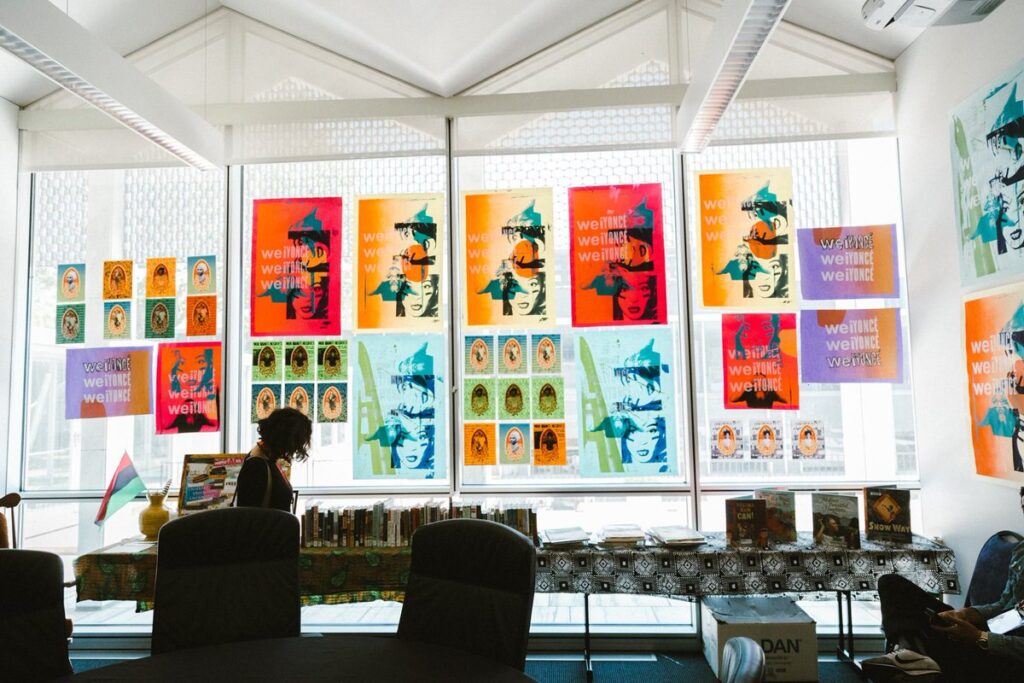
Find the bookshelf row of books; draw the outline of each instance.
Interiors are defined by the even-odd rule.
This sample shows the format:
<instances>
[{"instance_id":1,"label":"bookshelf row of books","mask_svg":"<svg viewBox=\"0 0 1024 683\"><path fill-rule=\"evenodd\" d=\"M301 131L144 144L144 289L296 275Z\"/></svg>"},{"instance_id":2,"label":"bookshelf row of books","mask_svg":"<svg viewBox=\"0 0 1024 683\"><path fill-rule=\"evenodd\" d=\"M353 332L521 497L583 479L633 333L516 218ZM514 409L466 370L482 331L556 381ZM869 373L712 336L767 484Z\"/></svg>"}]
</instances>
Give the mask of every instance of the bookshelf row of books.
<instances>
[{"instance_id":1,"label":"bookshelf row of books","mask_svg":"<svg viewBox=\"0 0 1024 683\"><path fill-rule=\"evenodd\" d=\"M726 500L726 539L728 544L735 547L768 547L773 543L794 543L797 539L797 525L794 492L777 489L756 490L753 495ZM815 544L826 547L861 548L860 508L857 495L820 493L811 493L812 511L811 529ZM864 490L864 516L866 537L870 540L903 543L911 543L912 533L910 519L910 490L892 487L869 487Z\"/></svg>"},{"instance_id":2,"label":"bookshelf row of books","mask_svg":"<svg viewBox=\"0 0 1024 683\"><path fill-rule=\"evenodd\" d=\"M378 502L371 506L334 506L317 501L309 503L300 518L303 547L313 548L362 547L401 547L410 545L413 532L422 525L453 518L474 518L491 520L516 529L537 543L537 511L525 506L514 506L484 510L481 505L453 505L450 499L416 506L401 506L390 501Z\"/></svg>"}]
</instances>

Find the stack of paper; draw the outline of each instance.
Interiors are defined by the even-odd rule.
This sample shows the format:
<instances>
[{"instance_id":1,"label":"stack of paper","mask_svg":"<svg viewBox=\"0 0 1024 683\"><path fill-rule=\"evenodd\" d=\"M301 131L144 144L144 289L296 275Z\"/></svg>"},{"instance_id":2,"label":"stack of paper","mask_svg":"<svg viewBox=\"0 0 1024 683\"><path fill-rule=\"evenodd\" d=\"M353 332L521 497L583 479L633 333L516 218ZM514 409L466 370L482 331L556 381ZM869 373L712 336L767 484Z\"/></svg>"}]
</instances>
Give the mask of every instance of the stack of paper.
<instances>
[{"instance_id":1,"label":"stack of paper","mask_svg":"<svg viewBox=\"0 0 1024 683\"><path fill-rule=\"evenodd\" d=\"M633 545L643 542L644 538L644 533L640 526L635 524L612 524L603 527L601 537L601 543L608 545Z\"/></svg>"},{"instance_id":2,"label":"stack of paper","mask_svg":"<svg viewBox=\"0 0 1024 683\"><path fill-rule=\"evenodd\" d=\"M590 535L580 527L561 528L549 529L543 532L545 545L582 545L588 543L590 539Z\"/></svg>"},{"instance_id":3,"label":"stack of paper","mask_svg":"<svg viewBox=\"0 0 1024 683\"><path fill-rule=\"evenodd\" d=\"M704 536L699 532L680 525L663 526L651 527L648 532L652 539L657 543L661 545L672 546L694 546L699 545L705 542Z\"/></svg>"}]
</instances>

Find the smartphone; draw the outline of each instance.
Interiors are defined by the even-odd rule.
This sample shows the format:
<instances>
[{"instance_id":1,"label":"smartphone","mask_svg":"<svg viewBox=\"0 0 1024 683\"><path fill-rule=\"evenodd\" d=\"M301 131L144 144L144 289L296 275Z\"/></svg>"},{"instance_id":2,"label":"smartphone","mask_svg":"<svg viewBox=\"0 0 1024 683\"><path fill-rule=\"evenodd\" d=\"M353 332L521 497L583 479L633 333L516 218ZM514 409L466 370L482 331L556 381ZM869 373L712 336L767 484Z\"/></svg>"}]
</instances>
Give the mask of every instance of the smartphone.
<instances>
[{"instance_id":1,"label":"smartphone","mask_svg":"<svg viewBox=\"0 0 1024 683\"><path fill-rule=\"evenodd\" d=\"M930 608L925 608L924 612L930 624L942 624L943 620L938 617L938 613L934 610Z\"/></svg>"}]
</instances>

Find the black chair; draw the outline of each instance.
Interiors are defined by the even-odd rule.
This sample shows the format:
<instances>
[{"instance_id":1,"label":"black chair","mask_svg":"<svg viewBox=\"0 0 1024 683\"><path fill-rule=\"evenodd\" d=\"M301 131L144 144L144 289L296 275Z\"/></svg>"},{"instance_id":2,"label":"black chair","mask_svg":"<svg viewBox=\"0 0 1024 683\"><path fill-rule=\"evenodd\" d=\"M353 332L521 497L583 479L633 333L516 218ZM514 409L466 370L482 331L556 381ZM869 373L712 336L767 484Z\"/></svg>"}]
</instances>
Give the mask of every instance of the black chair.
<instances>
[{"instance_id":1,"label":"black chair","mask_svg":"<svg viewBox=\"0 0 1024 683\"><path fill-rule=\"evenodd\" d=\"M0 679L12 681L44 681L71 673L65 625L63 585L63 563L56 554L40 551L5 549L0 551Z\"/></svg>"},{"instance_id":2,"label":"black chair","mask_svg":"<svg viewBox=\"0 0 1024 683\"><path fill-rule=\"evenodd\" d=\"M993 534L985 543L979 553L966 595L965 606L990 604L998 600L1002 593L1008 577L1010 561L1013 550L1024 538L1018 533L1004 530Z\"/></svg>"},{"instance_id":3,"label":"black chair","mask_svg":"<svg viewBox=\"0 0 1024 683\"><path fill-rule=\"evenodd\" d=\"M763 683L765 675L765 653L755 640L747 637L733 637L728 640L724 647L720 673L719 678L722 683Z\"/></svg>"},{"instance_id":4,"label":"black chair","mask_svg":"<svg viewBox=\"0 0 1024 683\"><path fill-rule=\"evenodd\" d=\"M153 654L194 647L246 640L300 636L300 607L298 573L299 523L294 516L279 510L256 508L228 508L201 512L173 520L162 527L159 534L152 642Z\"/></svg>"},{"instance_id":5,"label":"black chair","mask_svg":"<svg viewBox=\"0 0 1024 683\"><path fill-rule=\"evenodd\" d=\"M535 588L536 550L528 538L513 529L492 521L473 519L456 519L432 523L418 528L413 534L411 570L398 629L398 637L457 648L523 670L525 661Z\"/></svg>"}]
</instances>

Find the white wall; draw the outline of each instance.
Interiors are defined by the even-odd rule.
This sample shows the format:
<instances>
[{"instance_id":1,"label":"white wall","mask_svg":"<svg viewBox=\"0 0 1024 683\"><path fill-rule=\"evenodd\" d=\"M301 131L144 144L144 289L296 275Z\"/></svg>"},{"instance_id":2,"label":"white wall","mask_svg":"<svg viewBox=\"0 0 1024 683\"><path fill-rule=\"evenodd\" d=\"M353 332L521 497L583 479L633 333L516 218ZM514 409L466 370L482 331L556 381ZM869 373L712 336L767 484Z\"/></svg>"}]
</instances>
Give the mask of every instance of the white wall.
<instances>
[{"instance_id":1,"label":"white wall","mask_svg":"<svg viewBox=\"0 0 1024 683\"><path fill-rule=\"evenodd\" d=\"M911 328L912 360L925 533L941 536L954 548L965 589L982 543L991 533L1003 529L1024 531L1017 489L975 477L969 429L964 352L962 344L962 312L948 127L950 110L1013 63L1024 58L1024 1L1011 0L978 25L929 28L897 61L897 128L899 136Z\"/></svg>"},{"instance_id":2,"label":"white wall","mask_svg":"<svg viewBox=\"0 0 1024 683\"><path fill-rule=\"evenodd\" d=\"M0 350L0 425L0 492L5 491L7 468L8 437L10 409L11 368L13 341L12 337L16 270L16 236L18 181L18 148L19 138L17 122L19 107L0 97Z\"/></svg>"}]
</instances>

